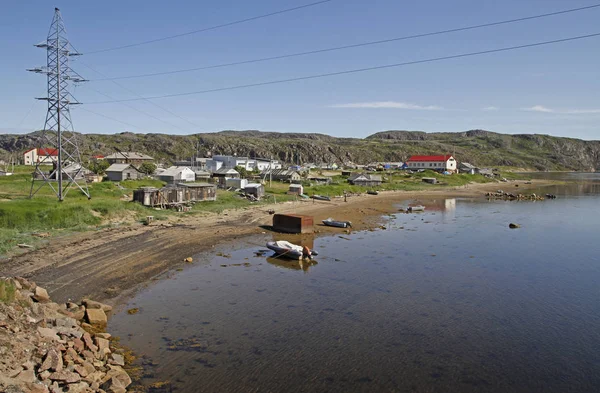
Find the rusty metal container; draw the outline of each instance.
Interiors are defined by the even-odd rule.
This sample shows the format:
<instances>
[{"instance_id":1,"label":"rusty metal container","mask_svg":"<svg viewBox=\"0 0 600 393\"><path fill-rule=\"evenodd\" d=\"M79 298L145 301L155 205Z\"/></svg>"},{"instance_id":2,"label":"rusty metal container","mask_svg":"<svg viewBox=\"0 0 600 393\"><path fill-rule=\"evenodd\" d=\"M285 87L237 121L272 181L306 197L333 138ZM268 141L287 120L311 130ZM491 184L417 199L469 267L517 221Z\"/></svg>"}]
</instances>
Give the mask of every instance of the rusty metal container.
<instances>
[{"instance_id":1,"label":"rusty metal container","mask_svg":"<svg viewBox=\"0 0 600 393\"><path fill-rule=\"evenodd\" d=\"M273 217L273 228L275 231L287 233L314 233L314 220L312 216L299 215L291 214L275 214Z\"/></svg>"}]
</instances>

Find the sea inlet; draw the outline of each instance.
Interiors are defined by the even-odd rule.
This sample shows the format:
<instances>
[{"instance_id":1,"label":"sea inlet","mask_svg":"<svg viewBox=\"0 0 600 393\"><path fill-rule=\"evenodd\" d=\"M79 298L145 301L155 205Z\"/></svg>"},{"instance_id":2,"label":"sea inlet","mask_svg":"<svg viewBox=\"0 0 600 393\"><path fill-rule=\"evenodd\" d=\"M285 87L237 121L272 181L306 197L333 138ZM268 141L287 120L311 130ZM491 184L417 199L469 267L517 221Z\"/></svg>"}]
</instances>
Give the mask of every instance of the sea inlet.
<instances>
[{"instance_id":1,"label":"sea inlet","mask_svg":"<svg viewBox=\"0 0 600 393\"><path fill-rule=\"evenodd\" d=\"M197 392L600 392L600 176L590 175L571 185L535 190L556 194L558 198L535 202L476 199L427 199L398 202L398 210L412 201L426 206L425 213L398 213L382 218L382 228L311 239L319 254L314 265L301 265L257 253L273 235L269 233L237 241L233 247L194 257L198 262L144 288L110 321L109 330L140 356L139 363L144 365L142 384L163 387L154 391ZM518 223L521 228L509 229L510 222ZM126 311L133 308L140 310L132 315Z\"/></svg>"}]
</instances>

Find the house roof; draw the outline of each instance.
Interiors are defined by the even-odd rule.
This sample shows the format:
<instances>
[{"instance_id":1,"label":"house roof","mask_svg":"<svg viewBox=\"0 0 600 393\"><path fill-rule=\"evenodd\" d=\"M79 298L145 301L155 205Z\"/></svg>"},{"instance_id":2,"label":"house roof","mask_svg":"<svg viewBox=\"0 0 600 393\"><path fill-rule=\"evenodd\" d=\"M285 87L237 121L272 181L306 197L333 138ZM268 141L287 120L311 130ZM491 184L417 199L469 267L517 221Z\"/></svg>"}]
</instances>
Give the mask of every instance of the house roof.
<instances>
[{"instance_id":1,"label":"house roof","mask_svg":"<svg viewBox=\"0 0 600 393\"><path fill-rule=\"evenodd\" d=\"M179 186L191 188L199 188L212 187L216 187L216 185L207 183L180 183Z\"/></svg>"},{"instance_id":2,"label":"house roof","mask_svg":"<svg viewBox=\"0 0 600 393\"><path fill-rule=\"evenodd\" d=\"M141 153L133 152L117 152L119 153L114 153L107 156L104 158L111 159L127 159L146 160L153 160L153 157Z\"/></svg>"},{"instance_id":3,"label":"house roof","mask_svg":"<svg viewBox=\"0 0 600 393\"><path fill-rule=\"evenodd\" d=\"M359 173L360 174L355 174L349 177L348 180L350 181L354 181L360 178L371 181L382 181L382 176L378 175L371 174Z\"/></svg>"},{"instance_id":4,"label":"house roof","mask_svg":"<svg viewBox=\"0 0 600 393\"><path fill-rule=\"evenodd\" d=\"M54 148L38 148L37 150L37 154L40 156L58 156L58 150ZM28 149L24 154L28 153L35 150L37 149Z\"/></svg>"},{"instance_id":5,"label":"house roof","mask_svg":"<svg viewBox=\"0 0 600 393\"><path fill-rule=\"evenodd\" d=\"M238 171L234 169L230 169L223 167L222 167L215 172L215 173L220 174L238 174L239 176L239 172Z\"/></svg>"},{"instance_id":6,"label":"house roof","mask_svg":"<svg viewBox=\"0 0 600 393\"><path fill-rule=\"evenodd\" d=\"M460 164L461 167L471 169L476 169L477 167L469 163L465 162L464 162Z\"/></svg>"},{"instance_id":7,"label":"house roof","mask_svg":"<svg viewBox=\"0 0 600 393\"><path fill-rule=\"evenodd\" d=\"M190 171L192 170L188 167L187 167L179 166L181 167L173 166L168 168L159 174L159 176L176 176L183 172L186 169Z\"/></svg>"},{"instance_id":8,"label":"house roof","mask_svg":"<svg viewBox=\"0 0 600 393\"><path fill-rule=\"evenodd\" d=\"M109 172L122 172L130 167L136 170L138 170L130 164L111 164L106 170L107 174Z\"/></svg>"},{"instance_id":9,"label":"house roof","mask_svg":"<svg viewBox=\"0 0 600 393\"><path fill-rule=\"evenodd\" d=\"M298 173L296 170L290 169L276 169L268 170L268 169L261 172L264 174L270 174L276 176L291 176Z\"/></svg>"},{"instance_id":10,"label":"house roof","mask_svg":"<svg viewBox=\"0 0 600 393\"><path fill-rule=\"evenodd\" d=\"M262 187L262 184L256 183L251 183L247 184L244 188L258 188Z\"/></svg>"},{"instance_id":11,"label":"house roof","mask_svg":"<svg viewBox=\"0 0 600 393\"><path fill-rule=\"evenodd\" d=\"M429 156L412 156L406 161L409 162L429 162L446 161L453 156L451 155L431 155Z\"/></svg>"}]
</instances>

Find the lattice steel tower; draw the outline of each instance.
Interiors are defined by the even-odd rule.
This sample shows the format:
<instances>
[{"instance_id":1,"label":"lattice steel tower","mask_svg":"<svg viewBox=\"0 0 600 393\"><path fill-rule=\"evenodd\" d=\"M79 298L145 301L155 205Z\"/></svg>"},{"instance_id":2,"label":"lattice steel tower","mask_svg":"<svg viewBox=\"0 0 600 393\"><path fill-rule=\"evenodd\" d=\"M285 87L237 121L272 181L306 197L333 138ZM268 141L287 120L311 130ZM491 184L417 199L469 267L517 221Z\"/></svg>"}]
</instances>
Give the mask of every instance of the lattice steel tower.
<instances>
[{"instance_id":1,"label":"lattice steel tower","mask_svg":"<svg viewBox=\"0 0 600 393\"><path fill-rule=\"evenodd\" d=\"M28 70L34 72L47 75L47 97L36 99L48 101L48 109L45 124L38 141L36 167L31 185L30 198L34 196L46 183L50 186L61 202L71 188L78 188L90 199L89 191L83 175L83 168L77 141L77 136L73 131L69 106L78 104L69 91L69 84L86 81L69 67L69 57L81 55L69 44L60 10L56 8L46 42L34 46L47 49L47 66ZM40 166L51 164L53 168L48 172L44 172Z\"/></svg>"}]
</instances>

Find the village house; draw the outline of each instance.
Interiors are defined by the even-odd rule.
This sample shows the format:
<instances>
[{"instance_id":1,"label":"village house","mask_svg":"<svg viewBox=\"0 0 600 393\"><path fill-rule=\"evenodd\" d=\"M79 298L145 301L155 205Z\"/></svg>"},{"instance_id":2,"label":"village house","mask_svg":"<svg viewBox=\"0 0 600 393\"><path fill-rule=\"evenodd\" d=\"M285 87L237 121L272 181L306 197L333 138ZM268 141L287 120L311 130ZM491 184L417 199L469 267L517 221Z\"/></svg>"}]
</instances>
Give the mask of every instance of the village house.
<instances>
[{"instance_id":1,"label":"village house","mask_svg":"<svg viewBox=\"0 0 600 393\"><path fill-rule=\"evenodd\" d=\"M214 172L213 173L213 177L218 178L225 178L223 179L232 178L238 178L240 177L240 173L236 170L231 168L230 169L223 167L218 170Z\"/></svg>"},{"instance_id":2,"label":"village house","mask_svg":"<svg viewBox=\"0 0 600 393\"><path fill-rule=\"evenodd\" d=\"M298 181L302 179L301 175L297 171L289 169L275 169L273 170L269 170L263 171L261 175L267 178L267 177L278 181L288 181L286 182L294 181Z\"/></svg>"},{"instance_id":3,"label":"village house","mask_svg":"<svg viewBox=\"0 0 600 393\"><path fill-rule=\"evenodd\" d=\"M478 168L471 164L466 162L464 162L460 164L458 168L460 173L462 173L475 174L479 172L479 168Z\"/></svg>"},{"instance_id":4,"label":"village house","mask_svg":"<svg viewBox=\"0 0 600 393\"><path fill-rule=\"evenodd\" d=\"M155 176L157 179L168 183L169 184L173 184L181 182L193 182L196 180L196 176L193 170L188 167L181 167L173 166L168 168Z\"/></svg>"},{"instance_id":5,"label":"village house","mask_svg":"<svg viewBox=\"0 0 600 393\"><path fill-rule=\"evenodd\" d=\"M208 171L196 168L192 168L195 174L195 180L198 181L204 182L208 182L211 177L211 175Z\"/></svg>"},{"instance_id":6,"label":"village house","mask_svg":"<svg viewBox=\"0 0 600 393\"><path fill-rule=\"evenodd\" d=\"M111 164L127 164L140 165L146 162L150 163L154 161L153 157L141 153L133 152L119 152L108 155L104 158Z\"/></svg>"},{"instance_id":7,"label":"village house","mask_svg":"<svg viewBox=\"0 0 600 393\"><path fill-rule=\"evenodd\" d=\"M262 198L265 194L265 186L259 183L250 183L245 186L244 191L245 195L250 195L257 199L258 199Z\"/></svg>"},{"instance_id":8,"label":"village house","mask_svg":"<svg viewBox=\"0 0 600 393\"><path fill-rule=\"evenodd\" d=\"M46 164L50 165L58 160L58 150L54 148L35 148L27 151L23 154L24 165L36 165L37 163L42 164Z\"/></svg>"},{"instance_id":9,"label":"village house","mask_svg":"<svg viewBox=\"0 0 600 393\"><path fill-rule=\"evenodd\" d=\"M139 171L134 166L130 164L119 163L117 164L113 164L105 171L108 179L111 181L136 180L144 177L145 175Z\"/></svg>"},{"instance_id":10,"label":"village house","mask_svg":"<svg viewBox=\"0 0 600 393\"><path fill-rule=\"evenodd\" d=\"M457 171L457 165L456 161L452 155L433 155L431 156L412 156L407 160L406 165L407 168L412 170L427 169L438 171L446 171L452 173Z\"/></svg>"},{"instance_id":11,"label":"village house","mask_svg":"<svg viewBox=\"0 0 600 393\"><path fill-rule=\"evenodd\" d=\"M252 159L253 158L222 155L216 155L206 161L206 169L215 172L222 168L233 169L237 167L241 167L249 171L257 170L262 171L270 168L275 169L279 169L283 167L279 161L260 158Z\"/></svg>"},{"instance_id":12,"label":"village house","mask_svg":"<svg viewBox=\"0 0 600 393\"><path fill-rule=\"evenodd\" d=\"M140 203L145 206L152 207L158 206L165 207L172 207L179 206L193 202L208 201L215 201L217 197L216 194L216 186L208 183L185 183L164 187L160 189L153 187L143 187L133 191L133 200Z\"/></svg>"},{"instance_id":13,"label":"village house","mask_svg":"<svg viewBox=\"0 0 600 393\"><path fill-rule=\"evenodd\" d=\"M380 186L382 183L382 176L380 175L369 174L363 173L355 174L348 178L348 182L353 185L364 186L370 186L368 187L376 186Z\"/></svg>"}]
</instances>

